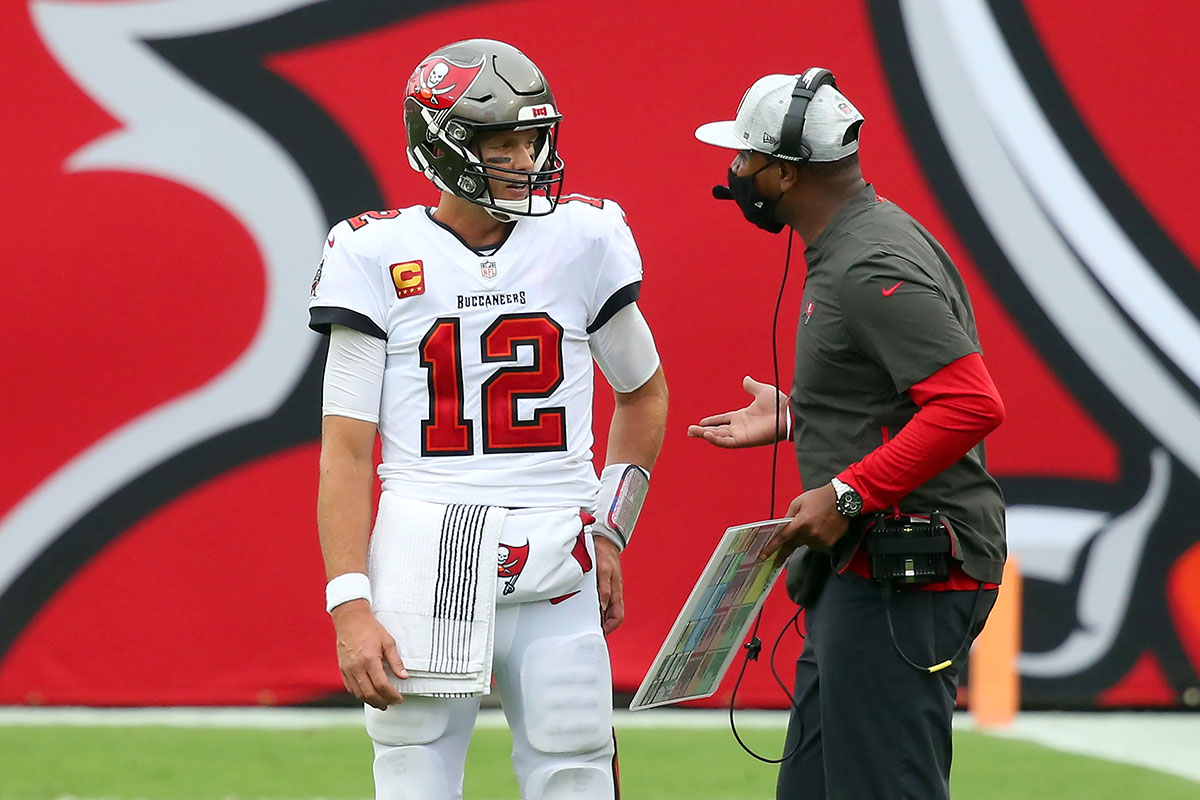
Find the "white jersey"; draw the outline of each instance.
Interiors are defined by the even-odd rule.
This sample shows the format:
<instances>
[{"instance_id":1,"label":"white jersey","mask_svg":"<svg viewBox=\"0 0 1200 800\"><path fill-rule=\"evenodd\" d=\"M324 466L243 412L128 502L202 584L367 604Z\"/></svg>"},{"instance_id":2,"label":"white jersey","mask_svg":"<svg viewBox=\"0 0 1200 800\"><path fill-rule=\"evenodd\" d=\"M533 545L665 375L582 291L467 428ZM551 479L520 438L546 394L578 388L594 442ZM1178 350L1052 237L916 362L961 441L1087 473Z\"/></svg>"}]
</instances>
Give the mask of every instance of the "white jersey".
<instances>
[{"instance_id":1,"label":"white jersey","mask_svg":"<svg viewBox=\"0 0 1200 800\"><path fill-rule=\"evenodd\" d=\"M551 215L519 219L500 248L485 256L467 246L453 231L435 222L425 206L363 214L339 223L330 232L309 304L311 328L324 332L337 323L386 340L387 353L379 420L383 459L378 471L385 491L425 501L509 506L591 506L598 484L592 461L593 363L587 339L615 313L638 298L642 262L620 206L611 201L567 196Z\"/></svg>"}]
</instances>

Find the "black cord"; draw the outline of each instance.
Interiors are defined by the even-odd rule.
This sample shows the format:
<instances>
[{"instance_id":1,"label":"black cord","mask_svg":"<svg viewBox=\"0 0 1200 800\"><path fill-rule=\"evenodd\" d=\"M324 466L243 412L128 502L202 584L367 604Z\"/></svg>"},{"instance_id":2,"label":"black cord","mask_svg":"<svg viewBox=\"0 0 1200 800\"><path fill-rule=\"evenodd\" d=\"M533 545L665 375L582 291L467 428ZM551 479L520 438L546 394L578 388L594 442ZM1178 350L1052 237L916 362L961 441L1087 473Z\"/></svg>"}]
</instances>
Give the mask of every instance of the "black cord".
<instances>
[{"instance_id":1,"label":"black cord","mask_svg":"<svg viewBox=\"0 0 1200 800\"><path fill-rule=\"evenodd\" d=\"M790 268L790 262L792 251L792 243L793 231L789 226L789 231L785 261L785 266L778 293L773 316L771 330L771 349L773 361L773 385L776 389L774 419L776 435L776 440L770 448L771 456L771 480L770 484L768 518L773 518L776 499L778 436L778 424L781 414L781 405L778 387L780 381L779 358L777 342L777 331L782 302Z\"/></svg>"},{"instance_id":2,"label":"black cord","mask_svg":"<svg viewBox=\"0 0 1200 800\"><path fill-rule=\"evenodd\" d=\"M789 759L799 749L803 736L798 737L794 745L778 759L770 759L755 752L741 737L737 729L734 715L735 707L734 698L750 661L756 661L761 651L761 642L753 632L751 640L743 645L746 653L733 690L729 707L729 717L732 734L744 751L754 758L764 763L779 764ZM783 636L796 620L803 609L798 607L792 618L782 626L771 649L769 663L773 677L788 699L790 708L795 708L796 703L791 691L784 683L775 666L775 655Z\"/></svg>"},{"instance_id":3,"label":"black cord","mask_svg":"<svg viewBox=\"0 0 1200 800\"><path fill-rule=\"evenodd\" d=\"M792 708L796 708L796 702L792 692L791 688L786 685L780 677L775 666L775 655L784 635L787 631L789 627L797 624L800 613L803 609L803 607L798 606L791 619L781 627L780 632L777 636L771 650L769 661L772 673L776 682L781 688L789 700L789 703ZM806 637L800 632L798 626L796 628L797 633L802 640Z\"/></svg>"},{"instance_id":4,"label":"black cord","mask_svg":"<svg viewBox=\"0 0 1200 800\"><path fill-rule=\"evenodd\" d=\"M774 760L760 755L745 743L738 732L734 717L734 699L750 660L757 660L757 649L761 647L761 643L755 636L750 642L744 645L747 652L735 683L729 706L729 720L733 736L744 751L754 758L765 763L779 763L784 759ZM757 627L757 620L754 626Z\"/></svg>"},{"instance_id":5,"label":"black cord","mask_svg":"<svg viewBox=\"0 0 1200 800\"><path fill-rule=\"evenodd\" d=\"M778 322L790 268L793 232L789 226L784 270L778 293L771 325L771 350L773 361L773 385L776 389L774 418L776 438L770 449L771 459L768 518L774 518L776 503L778 436L778 424L782 411L779 393L779 359L777 343ZM729 714L731 730L736 741L752 757L765 763L778 764L790 758L798 749L803 737L797 737L795 745L778 759L770 759L758 754L744 742L737 731L734 715L737 693L750 661L757 661L762 645L757 633L762 617L762 607L755 618L750 634L750 641L744 644L745 655L730 697ZM802 608L798 607L794 615L781 629L771 650L769 661L772 674L788 698L790 708L795 708L795 698L779 676L774 663L776 651L786 630L795 623Z\"/></svg>"},{"instance_id":6,"label":"black cord","mask_svg":"<svg viewBox=\"0 0 1200 800\"><path fill-rule=\"evenodd\" d=\"M923 666L910 659L900 648L894 629L890 605L892 590L890 580L882 580L880 583L887 627L895 650L902 660L915 669L923 673L932 674L940 671L952 665L969 647L971 640L971 634L984 584L980 581L975 594L969 614L964 636L954 653L950 658L930 666Z\"/></svg>"}]
</instances>

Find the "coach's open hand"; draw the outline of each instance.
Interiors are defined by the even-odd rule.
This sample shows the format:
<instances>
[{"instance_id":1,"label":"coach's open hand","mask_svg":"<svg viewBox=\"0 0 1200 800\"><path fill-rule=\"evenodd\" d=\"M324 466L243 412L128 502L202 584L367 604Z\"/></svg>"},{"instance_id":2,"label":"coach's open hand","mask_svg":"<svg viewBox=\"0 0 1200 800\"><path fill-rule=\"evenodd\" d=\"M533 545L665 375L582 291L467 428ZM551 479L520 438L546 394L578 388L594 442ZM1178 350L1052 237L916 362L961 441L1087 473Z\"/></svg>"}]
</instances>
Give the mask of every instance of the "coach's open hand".
<instances>
[{"instance_id":1,"label":"coach's open hand","mask_svg":"<svg viewBox=\"0 0 1200 800\"><path fill-rule=\"evenodd\" d=\"M385 661L397 678L406 679L410 676L404 666L393 638L379 623L371 612L369 604L364 600L354 600L335 607L331 613L336 630L338 662L345 687L355 697L380 710L386 710L388 705L404 702L400 692L391 684L384 666Z\"/></svg>"},{"instance_id":2,"label":"coach's open hand","mask_svg":"<svg viewBox=\"0 0 1200 800\"><path fill-rule=\"evenodd\" d=\"M761 552L763 559L778 551L782 560L800 545L806 545L818 551L828 552L845 533L848 527L848 519L837 511L836 492L831 484L827 483L819 487L805 492L792 500L787 513L794 519L770 539Z\"/></svg>"},{"instance_id":3,"label":"coach's open hand","mask_svg":"<svg viewBox=\"0 0 1200 800\"><path fill-rule=\"evenodd\" d=\"M743 389L754 398L746 408L705 417L696 425L690 425L686 434L691 438L701 438L716 446L726 448L743 448L775 443L787 438L788 397L773 386L759 382L747 375L743 380Z\"/></svg>"},{"instance_id":4,"label":"coach's open hand","mask_svg":"<svg viewBox=\"0 0 1200 800\"><path fill-rule=\"evenodd\" d=\"M615 544L601 536L594 537L597 567L597 578L603 630L606 635L614 632L624 620L625 612L623 598L623 580L621 571L620 552Z\"/></svg>"}]
</instances>

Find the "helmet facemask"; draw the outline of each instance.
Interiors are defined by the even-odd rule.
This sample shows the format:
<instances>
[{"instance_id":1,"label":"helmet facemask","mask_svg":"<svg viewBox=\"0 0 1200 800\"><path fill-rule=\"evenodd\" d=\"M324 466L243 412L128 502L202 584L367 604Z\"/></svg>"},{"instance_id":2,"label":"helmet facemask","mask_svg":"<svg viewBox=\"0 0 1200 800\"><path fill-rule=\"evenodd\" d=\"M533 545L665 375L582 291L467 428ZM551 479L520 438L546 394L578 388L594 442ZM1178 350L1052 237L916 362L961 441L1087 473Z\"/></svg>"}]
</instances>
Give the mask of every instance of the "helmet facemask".
<instances>
[{"instance_id":1,"label":"helmet facemask","mask_svg":"<svg viewBox=\"0 0 1200 800\"><path fill-rule=\"evenodd\" d=\"M500 221L510 221L513 216L542 216L554 212L561 194L564 170L562 160L557 153L558 120L542 125L481 125L451 117L442 127L430 124L424 141L408 151L413 168L423 172L438 188L482 206ZM479 133L488 131L527 130L535 126L539 131L535 146L532 171L520 170L482 162L476 150L475 141ZM526 187L525 199L495 198L489 180Z\"/></svg>"}]
</instances>

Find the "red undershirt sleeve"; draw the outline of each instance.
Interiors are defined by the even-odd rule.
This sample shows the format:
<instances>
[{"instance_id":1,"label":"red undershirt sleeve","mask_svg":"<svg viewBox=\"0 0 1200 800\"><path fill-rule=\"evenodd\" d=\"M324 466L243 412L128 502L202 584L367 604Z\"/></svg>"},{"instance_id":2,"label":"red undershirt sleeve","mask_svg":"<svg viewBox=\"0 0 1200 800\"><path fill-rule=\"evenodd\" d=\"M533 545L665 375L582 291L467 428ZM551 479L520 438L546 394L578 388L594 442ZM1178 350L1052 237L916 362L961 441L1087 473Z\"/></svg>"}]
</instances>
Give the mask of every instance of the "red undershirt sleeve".
<instances>
[{"instance_id":1,"label":"red undershirt sleeve","mask_svg":"<svg viewBox=\"0 0 1200 800\"><path fill-rule=\"evenodd\" d=\"M1004 420L1003 404L980 355L972 353L952 362L910 388L907 394L920 408L910 421L890 440L844 470L838 477L857 490L864 500L864 512L878 511L892 506L901 498L960 459Z\"/></svg>"}]
</instances>

